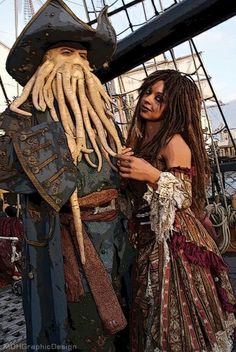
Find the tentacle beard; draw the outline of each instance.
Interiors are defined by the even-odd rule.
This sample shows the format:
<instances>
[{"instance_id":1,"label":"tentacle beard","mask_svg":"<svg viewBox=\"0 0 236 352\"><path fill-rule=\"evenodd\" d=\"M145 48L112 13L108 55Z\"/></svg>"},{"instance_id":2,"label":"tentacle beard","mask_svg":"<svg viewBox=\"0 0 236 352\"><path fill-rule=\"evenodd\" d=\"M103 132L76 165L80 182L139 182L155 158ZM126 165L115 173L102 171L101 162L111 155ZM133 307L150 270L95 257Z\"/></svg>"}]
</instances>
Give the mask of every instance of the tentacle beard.
<instances>
[{"instance_id":1,"label":"tentacle beard","mask_svg":"<svg viewBox=\"0 0 236 352\"><path fill-rule=\"evenodd\" d=\"M62 56L52 57L49 50L46 54L44 62L38 69L28 82L24 88L21 96L14 100L9 109L24 116L31 116L31 113L25 111L19 108L27 99L31 93L34 107L40 111L44 111L48 108L54 121L61 121L67 138L68 145L72 155L74 163L77 165L83 156L90 165L100 171L102 167L102 153L113 169L116 169L110 160L110 156L114 156L121 151L121 143L116 130L113 117L111 110L111 100L104 89L98 78L93 74L91 69L87 60L77 55L75 59L66 59ZM85 259L83 239L83 234L77 189L71 197L72 210L82 263L85 263ZM94 152L97 157L97 165L91 161L90 156ZM86 142L86 134L93 149L87 147ZM56 104L59 109L59 114L57 114Z\"/></svg>"}]
</instances>

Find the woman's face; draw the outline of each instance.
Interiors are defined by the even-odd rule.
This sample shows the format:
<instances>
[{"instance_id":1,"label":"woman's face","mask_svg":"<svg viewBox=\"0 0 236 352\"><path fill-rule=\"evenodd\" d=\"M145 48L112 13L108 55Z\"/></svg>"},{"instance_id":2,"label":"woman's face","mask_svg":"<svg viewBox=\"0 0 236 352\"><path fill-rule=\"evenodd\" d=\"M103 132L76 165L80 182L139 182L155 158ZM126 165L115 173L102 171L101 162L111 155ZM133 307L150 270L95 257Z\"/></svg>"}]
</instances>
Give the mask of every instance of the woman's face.
<instances>
[{"instance_id":1,"label":"woman's face","mask_svg":"<svg viewBox=\"0 0 236 352\"><path fill-rule=\"evenodd\" d=\"M140 104L140 115L143 119L153 121L159 120L161 117L165 107L165 105L163 101L164 81L158 81L148 88L141 99Z\"/></svg>"}]
</instances>

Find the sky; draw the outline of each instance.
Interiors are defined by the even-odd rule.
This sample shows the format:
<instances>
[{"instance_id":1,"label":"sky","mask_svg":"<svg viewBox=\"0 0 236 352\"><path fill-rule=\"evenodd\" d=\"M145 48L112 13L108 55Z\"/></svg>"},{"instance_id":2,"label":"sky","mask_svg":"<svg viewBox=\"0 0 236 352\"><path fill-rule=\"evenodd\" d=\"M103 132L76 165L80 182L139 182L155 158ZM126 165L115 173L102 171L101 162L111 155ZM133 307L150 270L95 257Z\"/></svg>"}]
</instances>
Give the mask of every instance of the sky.
<instances>
[{"instance_id":1,"label":"sky","mask_svg":"<svg viewBox=\"0 0 236 352\"><path fill-rule=\"evenodd\" d=\"M213 86L219 100L225 103L236 99L236 71L235 67L236 59L236 15L230 19L216 26L194 38L198 51L202 52L202 57L207 73L211 77ZM14 0L0 0L0 41L9 46L13 44L15 39L14 12ZM81 8L82 1L75 0L73 1L66 1L73 11L78 12ZM34 0L35 7L38 8L40 4L44 2L40 0ZM180 55L184 55L181 46L175 50ZM16 0L22 12L23 14L23 8L21 4L21 0ZM24 24L19 20L19 28L23 28Z\"/></svg>"},{"instance_id":2,"label":"sky","mask_svg":"<svg viewBox=\"0 0 236 352\"><path fill-rule=\"evenodd\" d=\"M224 103L236 99L236 23L236 15L230 19L194 38L194 40L197 46L198 50L203 52L202 58L203 58L204 65L208 73L212 78L212 83L219 100L223 101Z\"/></svg>"}]
</instances>

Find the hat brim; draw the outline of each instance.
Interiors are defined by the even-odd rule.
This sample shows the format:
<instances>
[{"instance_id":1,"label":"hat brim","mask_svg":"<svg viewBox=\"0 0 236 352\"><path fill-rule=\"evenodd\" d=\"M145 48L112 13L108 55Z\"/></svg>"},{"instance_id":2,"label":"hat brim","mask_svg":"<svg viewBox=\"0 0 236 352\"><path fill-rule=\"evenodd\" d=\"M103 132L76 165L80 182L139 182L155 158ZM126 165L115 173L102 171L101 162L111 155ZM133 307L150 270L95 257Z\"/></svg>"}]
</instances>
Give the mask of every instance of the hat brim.
<instances>
[{"instance_id":1,"label":"hat brim","mask_svg":"<svg viewBox=\"0 0 236 352\"><path fill-rule=\"evenodd\" d=\"M110 23L107 17L104 21L106 9L100 19L100 29L94 29L77 17L62 0L48 0L35 15L27 25L17 39L8 56L6 64L6 68L9 74L19 83L24 86L36 70L41 63L46 51L51 47L61 42L69 46L72 41L74 48L78 42L78 48L80 44L88 50L88 59L91 65L97 68L101 67L105 62L109 60L116 48L116 36L114 30L111 25L107 28Z\"/></svg>"}]
</instances>

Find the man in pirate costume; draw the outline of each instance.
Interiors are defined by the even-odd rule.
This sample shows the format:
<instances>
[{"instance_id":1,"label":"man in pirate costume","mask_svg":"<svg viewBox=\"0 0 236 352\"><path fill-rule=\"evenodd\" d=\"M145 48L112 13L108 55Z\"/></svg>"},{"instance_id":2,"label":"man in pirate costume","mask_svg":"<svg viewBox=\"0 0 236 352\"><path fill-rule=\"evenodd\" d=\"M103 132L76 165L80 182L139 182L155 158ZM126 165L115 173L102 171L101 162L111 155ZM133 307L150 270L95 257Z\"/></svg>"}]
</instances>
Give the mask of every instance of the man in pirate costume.
<instances>
[{"instance_id":1,"label":"man in pirate costume","mask_svg":"<svg viewBox=\"0 0 236 352\"><path fill-rule=\"evenodd\" d=\"M21 200L26 238L25 242L23 284L23 301L27 330L27 343L30 349L61 349L74 346L80 351L114 351L113 342L115 334L125 328L126 323L119 301L120 283L119 279L126 269L122 258L126 252L126 235L123 225L122 215L118 207L118 177L110 158L120 151L121 145L110 109L110 100L96 76L92 73L92 68L98 68L108 61L115 49L116 39L114 31L106 15L106 8L99 14L97 30L93 29L74 15L62 0L48 0L28 24L16 41L9 54L6 65L8 71L14 79L24 87L22 93L1 116L0 159L0 188L21 194Z\"/></svg>"}]
</instances>

